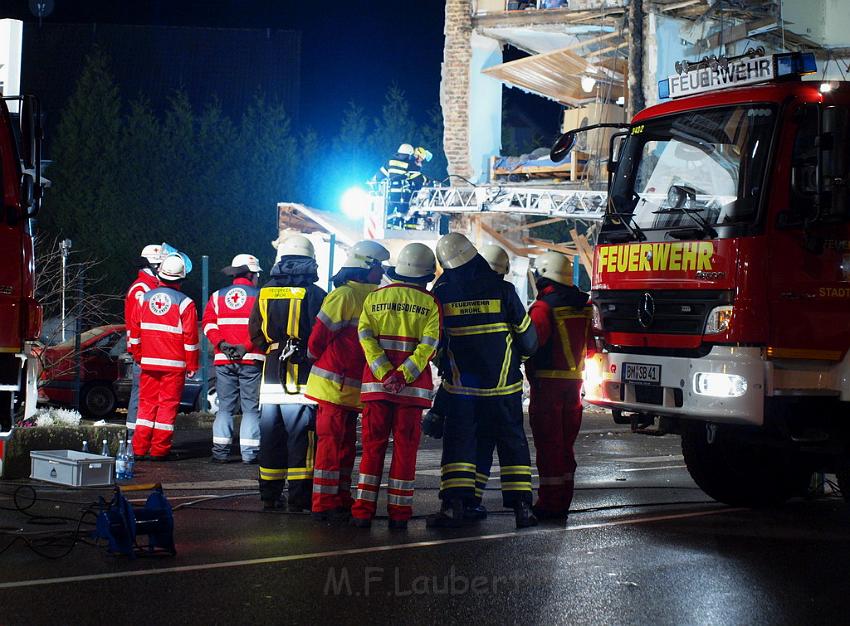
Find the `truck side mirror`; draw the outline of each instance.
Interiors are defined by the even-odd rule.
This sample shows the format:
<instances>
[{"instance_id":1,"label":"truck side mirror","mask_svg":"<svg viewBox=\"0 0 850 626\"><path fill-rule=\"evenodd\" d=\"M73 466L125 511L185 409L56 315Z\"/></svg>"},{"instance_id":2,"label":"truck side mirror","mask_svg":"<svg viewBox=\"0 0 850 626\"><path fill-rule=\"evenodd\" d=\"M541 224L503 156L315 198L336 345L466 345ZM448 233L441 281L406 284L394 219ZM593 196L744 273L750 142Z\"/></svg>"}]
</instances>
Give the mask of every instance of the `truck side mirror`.
<instances>
[{"instance_id":1,"label":"truck side mirror","mask_svg":"<svg viewBox=\"0 0 850 626\"><path fill-rule=\"evenodd\" d=\"M570 131L561 135L556 141L550 151L550 159L555 163L562 161L572 149L574 147L576 139L576 135L575 131Z\"/></svg>"},{"instance_id":2,"label":"truck side mirror","mask_svg":"<svg viewBox=\"0 0 850 626\"><path fill-rule=\"evenodd\" d=\"M28 172L22 173L21 182L21 203L25 214L28 214L30 209L33 205L35 192L35 181L33 175Z\"/></svg>"},{"instance_id":3,"label":"truck side mirror","mask_svg":"<svg viewBox=\"0 0 850 626\"><path fill-rule=\"evenodd\" d=\"M21 156L25 169L34 169L36 154L36 122L34 117L35 113L31 98L26 97L22 97L20 103L19 116L20 124L21 146Z\"/></svg>"}]
</instances>

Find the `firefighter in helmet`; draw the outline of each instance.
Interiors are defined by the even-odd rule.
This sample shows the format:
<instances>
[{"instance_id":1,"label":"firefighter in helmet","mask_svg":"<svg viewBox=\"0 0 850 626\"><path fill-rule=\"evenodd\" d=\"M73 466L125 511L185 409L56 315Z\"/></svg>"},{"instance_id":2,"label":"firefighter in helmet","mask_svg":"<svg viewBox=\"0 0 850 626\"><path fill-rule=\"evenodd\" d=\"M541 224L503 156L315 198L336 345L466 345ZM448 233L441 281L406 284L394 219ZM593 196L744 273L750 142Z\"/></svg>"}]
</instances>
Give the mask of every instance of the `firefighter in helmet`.
<instances>
[{"instance_id":1,"label":"firefighter in helmet","mask_svg":"<svg viewBox=\"0 0 850 626\"><path fill-rule=\"evenodd\" d=\"M459 233L449 233L437 243L437 256L444 271L433 292L442 306L445 340L441 348L441 368L448 404L444 432L440 490L441 512L428 518L428 525L434 527L454 527L463 525L468 516L467 509L475 507L489 477L477 472L478 459L497 448L501 469L501 485L504 505L515 510L516 527L520 528L536 525L536 520L531 511L532 490L529 448L523 428L521 359L534 353L537 346L536 333L514 288L493 271L468 239Z\"/></svg>"},{"instance_id":2,"label":"firefighter in helmet","mask_svg":"<svg viewBox=\"0 0 850 626\"><path fill-rule=\"evenodd\" d=\"M313 245L304 235L292 234L284 239L278 249L278 259L270 273L270 281L262 287L249 317L249 331L252 342L266 352L260 391L260 443L258 456L260 496L265 510L283 508L281 496L284 485L288 479L288 510L294 512L311 509L313 464L315 449L315 422L316 404L303 395L310 369L310 362L307 353L307 342L325 296L326 292L315 284L318 277Z\"/></svg>"},{"instance_id":3,"label":"firefighter in helmet","mask_svg":"<svg viewBox=\"0 0 850 626\"><path fill-rule=\"evenodd\" d=\"M420 438L422 411L430 406L433 390L430 362L434 356L440 339L440 315L439 304L425 286L434 278L436 267L434 253L422 243L410 243L401 250L395 266L388 273L392 283L371 293L366 297L358 325L359 337L366 358L361 395L364 404L362 440L363 450L359 471L357 498L352 509L352 524L361 528L369 527L375 514L386 449L391 435L393 439L393 456L389 471L387 503L390 529L405 529L412 512L416 457Z\"/></svg>"},{"instance_id":4,"label":"firefighter in helmet","mask_svg":"<svg viewBox=\"0 0 850 626\"><path fill-rule=\"evenodd\" d=\"M357 415L362 408L360 397L361 381L366 362L357 334L357 327L365 298L378 287L384 272L382 263L390 259L390 252L375 241L360 241L352 247L341 269L333 278L335 289L325 298L308 342L308 356L314 361L307 383L305 395L318 403L316 426L318 441L315 463L312 508L313 518L322 521L346 521L353 502L351 495L351 475L355 459L356 427Z\"/></svg>"},{"instance_id":5,"label":"firefighter in helmet","mask_svg":"<svg viewBox=\"0 0 850 626\"><path fill-rule=\"evenodd\" d=\"M566 256L551 250L536 258L535 271L538 295L529 312L540 343L539 351L525 364L530 387L529 417L535 444L540 485L534 511L540 519L566 519L573 496L576 464L574 446L582 419L581 391L584 362L590 342L591 312L588 295L573 285L573 266Z\"/></svg>"}]
</instances>

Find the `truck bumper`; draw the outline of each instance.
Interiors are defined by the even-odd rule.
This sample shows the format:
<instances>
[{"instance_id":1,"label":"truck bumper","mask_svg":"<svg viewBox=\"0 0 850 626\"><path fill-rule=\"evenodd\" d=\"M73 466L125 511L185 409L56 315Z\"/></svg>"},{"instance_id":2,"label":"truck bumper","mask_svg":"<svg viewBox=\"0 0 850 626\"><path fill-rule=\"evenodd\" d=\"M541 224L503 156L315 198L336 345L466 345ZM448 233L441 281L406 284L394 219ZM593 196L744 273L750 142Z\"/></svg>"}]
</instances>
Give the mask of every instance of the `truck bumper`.
<instances>
[{"instance_id":1,"label":"truck bumper","mask_svg":"<svg viewBox=\"0 0 850 626\"><path fill-rule=\"evenodd\" d=\"M760 348L744 348L715 346L708 355L699 358L663 357L613 353L600 353L587 360L585 370L585 400L599 406L633 412L665 416L675 416L719 423L763 425L765 385L768 370ZM625 363L660 367L659 383L651 384L636 384L625 379L626 370Z\"/></svg>"}]
</instances>

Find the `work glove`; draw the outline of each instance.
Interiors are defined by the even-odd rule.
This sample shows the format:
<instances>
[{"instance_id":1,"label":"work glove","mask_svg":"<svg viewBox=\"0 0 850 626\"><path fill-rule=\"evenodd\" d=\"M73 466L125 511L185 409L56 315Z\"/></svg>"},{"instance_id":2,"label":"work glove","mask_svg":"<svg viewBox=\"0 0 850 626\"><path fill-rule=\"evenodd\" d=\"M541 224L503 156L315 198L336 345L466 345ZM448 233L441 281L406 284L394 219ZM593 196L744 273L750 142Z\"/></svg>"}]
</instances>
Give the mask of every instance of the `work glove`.
<instances>
[{"instance_id":1,"label":"work glove","mask_svg":"<svg viewBox=\"0 0 850 626\"><path fill-rule=\"evenodd\" d=\"M423 417L421 427L424 434L429 437L436 439L441 439L444 431L444 416L437 414L433 410L429 410Z\"/></svg>"},{"instance_id":2,"label":"work glove","mask_svg":"<svg viewBox=\"0 0 850 626\"><path fill-rule=\"evenodd\" d=\"M233 361L238 361L242 359L247 352L247 349L242 344L233 344L223 341L219 343L219 349Z\"/></svg>"},{"instance_id":3,"label":"work glove","mask_svg":"<svg viewBox=\"0 0 850 626\"><path fill-rule=\"evenodd\" d=\"M395 369L382 380L382 384L385 390L390 393L395 394L399 393L407 384L405 379L403 373Z\"/></svg>"}]
</instances>

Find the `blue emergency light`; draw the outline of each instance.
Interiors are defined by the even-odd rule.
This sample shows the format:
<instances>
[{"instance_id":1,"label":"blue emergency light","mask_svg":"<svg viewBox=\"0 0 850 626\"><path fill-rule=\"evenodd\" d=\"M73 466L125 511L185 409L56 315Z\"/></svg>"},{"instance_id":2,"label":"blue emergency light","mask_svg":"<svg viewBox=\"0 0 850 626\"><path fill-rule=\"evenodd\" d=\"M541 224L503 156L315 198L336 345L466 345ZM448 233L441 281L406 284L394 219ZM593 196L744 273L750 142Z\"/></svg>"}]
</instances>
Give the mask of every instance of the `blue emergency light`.
<instances>
[{"instance_id":1,"label":"blue emergency light","mask_svg":"<svg viewBox=\"0 0 850 626\"><path fill-rule=\"evenodd\" d=\"M777 77L788 76L801 76L815 73L817 71L816 60L813 53L803 53L796 52L774 55L775 65L775 72Z\"/></svg>"}]
</instances>

